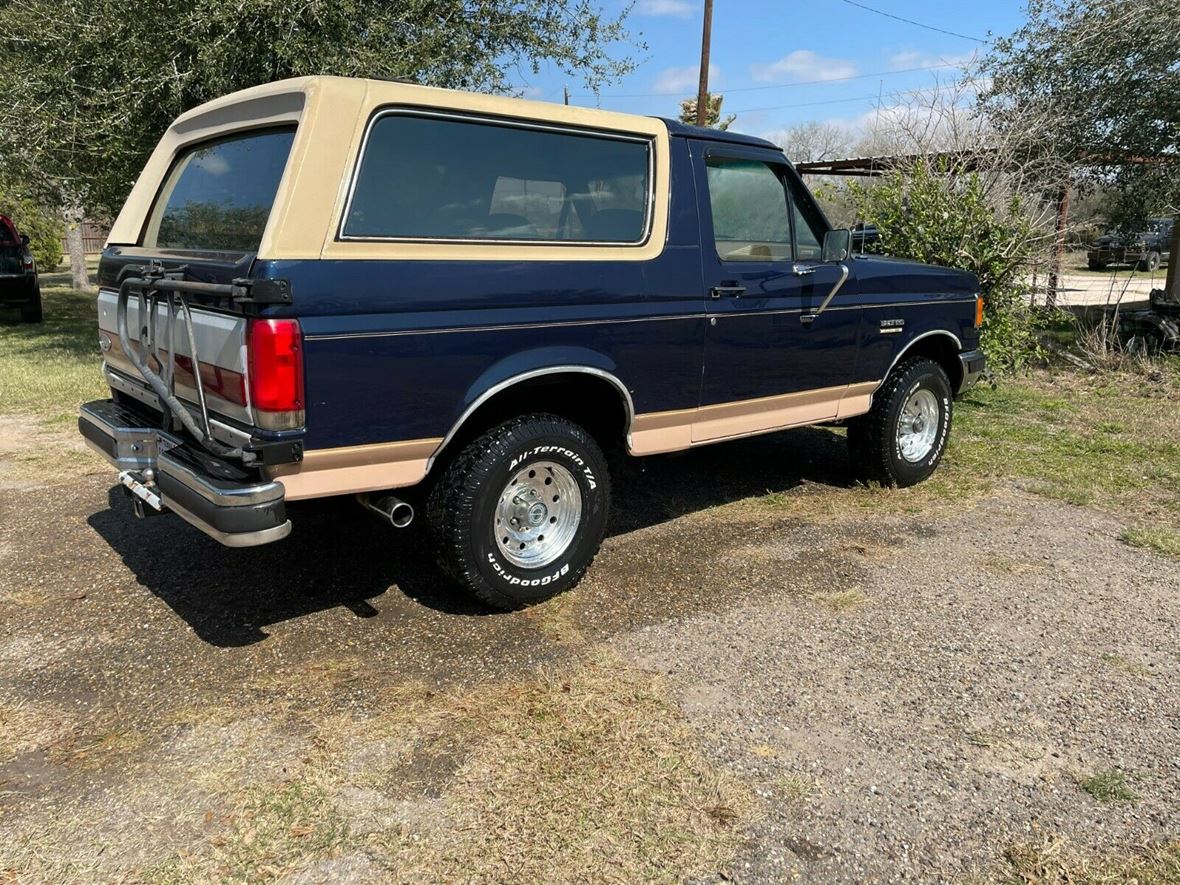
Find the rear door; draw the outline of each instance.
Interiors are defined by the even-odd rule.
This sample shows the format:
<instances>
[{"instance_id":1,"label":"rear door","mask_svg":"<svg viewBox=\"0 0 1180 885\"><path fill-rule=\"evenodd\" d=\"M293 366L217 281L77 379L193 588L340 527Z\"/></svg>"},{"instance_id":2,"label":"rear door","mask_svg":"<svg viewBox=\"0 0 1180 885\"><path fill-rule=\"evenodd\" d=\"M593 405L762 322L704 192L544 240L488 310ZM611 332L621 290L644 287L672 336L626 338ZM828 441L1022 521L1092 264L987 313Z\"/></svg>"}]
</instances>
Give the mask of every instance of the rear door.
<instances>
[{"instance_id":1,"label":"rear door","mask_svg":"<svg viewBox=\"0 0 1180 885\"><path fill-rule=\"evenodd\" d=\"M181 150L165 178L137 243L111 244L103 254L99 271L100 292L98 302L100 341L108 368L116 373L111 386L131 393L143 384L128 355L122 352L116 321L117 292L122 278L151 261L170 269L183 268L185 280L223 284L248 275L271 212L295 134L294 126L247 130ZM201 376L211 412L248 427L255 423L248 397L246 340L247 326L244 314L223 301L204 303L196 296L192 300L195 339L202 368ZM166 313L162 305L156 309L155 324L141 322L135 297L128 304L128 328L134 343L145 324L158 341L160 354L176 349L175 393L192 404L197 398L191 349L182 325L174 324L173 342L163 341Z\"/></svg>"},{"instance_id":2,"label":"rear door","mask_svg":"<svg viewBox=\"0 0 1180 885\"><path fill-rule=\"evenodd\" d=\"M861 312L847 304L853 281L845 283L841 295L816 318L811 315L842 278L842 266L820 262L826 221L779 152L698 141L693 148L701 205L703 275L708 313L700 417L693 429L693 442L698 442L836 417L839 401L854 372Z\"/></svg>"}]
</instances>

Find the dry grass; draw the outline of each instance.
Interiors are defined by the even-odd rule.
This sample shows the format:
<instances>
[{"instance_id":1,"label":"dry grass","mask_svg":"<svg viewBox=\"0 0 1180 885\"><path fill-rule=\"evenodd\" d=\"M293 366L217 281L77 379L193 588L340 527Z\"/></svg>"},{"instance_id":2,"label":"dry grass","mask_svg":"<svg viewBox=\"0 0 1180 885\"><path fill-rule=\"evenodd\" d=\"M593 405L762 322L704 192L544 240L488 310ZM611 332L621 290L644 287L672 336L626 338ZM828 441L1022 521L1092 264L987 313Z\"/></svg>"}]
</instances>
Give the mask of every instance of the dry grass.
<instances>
[{"instance_id":1,"label":"dry grass","mask_svg":"<svg viewBox=\"0 0 1180 885\"><path fill-rule=\"evenodd\" d=\"M24 754L49 747L71 733L72 725L60 711L26 702L14 703L0 702L0 765Z\"/></svg>"},{"instance_id":2,"label":"dry grass","mask_svg":"<svg viewBox=\"0 0 1180 885\"><path fill-rule=\"evenodd\" d=\"M998 876L999 881L1011 885L1114 885L1118 883L1133 883L1137 885L1177 885L1180 881L1180 841L1146 844L1122 853L1102 856L1089 856L1072 851L1063 839L1050 837L1037 844L1013 846L1004 853L1009 867Z\"/></svg>"},{"instance_id":3,"label":"dry grass","mask_svg":"<svg viewBox=\"0 0 1180 885\"><path fill-rule=\"evenodd\" d=\"M754 801L746 789L706 761L658 679L623 666L611 658L598 656L572 669L514 683L438 691L420 685L396 689L380 699L381 713L367 718L343 713L319 721L316 749L293 778L280 787L252 792L242 798L214 842L153 871L156 881L215 879L250 881L280 875L343 852L359 852L397 879L417 881L673 881L717 875L733 855ZM405 822L366 819L400 814ZM348 797L360 792L363 808L357 809Z\"/></svg>"},{"instance_id":4,"label":"dry grass","mask_svg":"<svg viewBox=\"0 0 1180 885\"><path fill-rule=\"evenodd\" d=\"M1154 675L1151 669L1141 664L1131 661L1120 655L1115 653L1104 653L1101 657L1102 661L1112 668L1116 669L1139 678L1149 678Z\"/></svg>"}]
</instances>

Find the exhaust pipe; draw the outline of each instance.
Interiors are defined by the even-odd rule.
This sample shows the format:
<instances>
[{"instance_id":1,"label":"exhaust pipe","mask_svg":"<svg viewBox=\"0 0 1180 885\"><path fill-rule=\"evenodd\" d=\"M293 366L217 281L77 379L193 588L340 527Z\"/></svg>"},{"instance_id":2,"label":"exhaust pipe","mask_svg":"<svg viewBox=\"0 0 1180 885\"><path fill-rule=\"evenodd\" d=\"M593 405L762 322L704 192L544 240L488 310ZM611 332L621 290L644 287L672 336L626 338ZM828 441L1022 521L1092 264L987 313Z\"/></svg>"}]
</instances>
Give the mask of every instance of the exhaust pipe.
<instances>
[{"instance_id":1,"label":"exhaust pipe","mask_svg":"<svg viewBox=\"0 0 1180 885\"><path fill-rule=\"evenodd\" d=\"M414 516L414 508L408 503L392 495L384 495L376 498L367 494L358 496L360 503L367 509L375 513L396 528L404 528L410 525Z\"/></svg>"}]
</instances>

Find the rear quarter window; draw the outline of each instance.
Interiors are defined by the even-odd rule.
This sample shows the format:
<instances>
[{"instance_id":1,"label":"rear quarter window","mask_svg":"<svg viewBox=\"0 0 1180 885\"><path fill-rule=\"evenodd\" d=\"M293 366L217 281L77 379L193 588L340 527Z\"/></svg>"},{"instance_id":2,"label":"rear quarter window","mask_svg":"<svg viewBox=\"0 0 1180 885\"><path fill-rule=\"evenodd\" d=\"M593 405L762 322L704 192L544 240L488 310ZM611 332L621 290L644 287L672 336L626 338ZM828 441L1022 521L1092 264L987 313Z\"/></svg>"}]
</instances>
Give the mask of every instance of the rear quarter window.
<instances>
[{"instance_id":1,"label":"rear quarter window","mask_svg":"<svg viewBox=\"0 0 1180 885\"><path fill-rule=\"evenodd\" d=\"M292 127L241 134L192 147L180 154L160 190L144 233L142 245L150 248L237 252L257 252L296 133Z\"/></svg>"},{"instance_id":2,"label":"rear quarter window","mask_svg":"<svg viewBox=\"0 0 1180 885\"><path fill-rule=\"evenodd\" d=\"M650 224L652 143L648 138L609 135L489 121L386 111L374 120L364 147L341 229L343 239L639 244L645 241Z\"/></svg>"}]
</instances>

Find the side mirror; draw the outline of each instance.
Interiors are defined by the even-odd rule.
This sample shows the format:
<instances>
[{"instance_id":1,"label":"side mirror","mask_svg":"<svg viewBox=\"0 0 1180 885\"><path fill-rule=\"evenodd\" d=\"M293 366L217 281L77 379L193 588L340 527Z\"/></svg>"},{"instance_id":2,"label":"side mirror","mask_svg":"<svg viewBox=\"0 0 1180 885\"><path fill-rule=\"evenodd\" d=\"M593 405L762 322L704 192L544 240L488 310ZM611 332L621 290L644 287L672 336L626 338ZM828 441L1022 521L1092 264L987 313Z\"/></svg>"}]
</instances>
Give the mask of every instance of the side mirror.
<instances>
[{"instance_id":1,"label":"side mirror","mask_svg":"<svg viewBox=\"0 0 1180 885\"><path fill-rule=\"evenodd\" d=\"M849 229L829 230L825 235L822 248L822 261L827 262L838 262L847 259L851 253L852 233Z\"/></svg>"},{"instance_id":2,"label":"side mirror","mask_svg":"<svg viewBox=\"0 0 1180 885\"><path fill-rule=\"evenodd\" d=\"M877 242L879 238L879 231L877 227L872 225L860 225L851 232L853 249L863 252L867 246Z\"/></svg>"},{"instance_id":3,"label":"side mirror","mask_svg":"<svg viewBox=\"0 0 1180 885\"><path fill-rule=\"evenodd\" d=\"M25 234L20 234L20 240L22 245L27 247L30 242L29 236Z\"/></svg>"}]
</instances>

